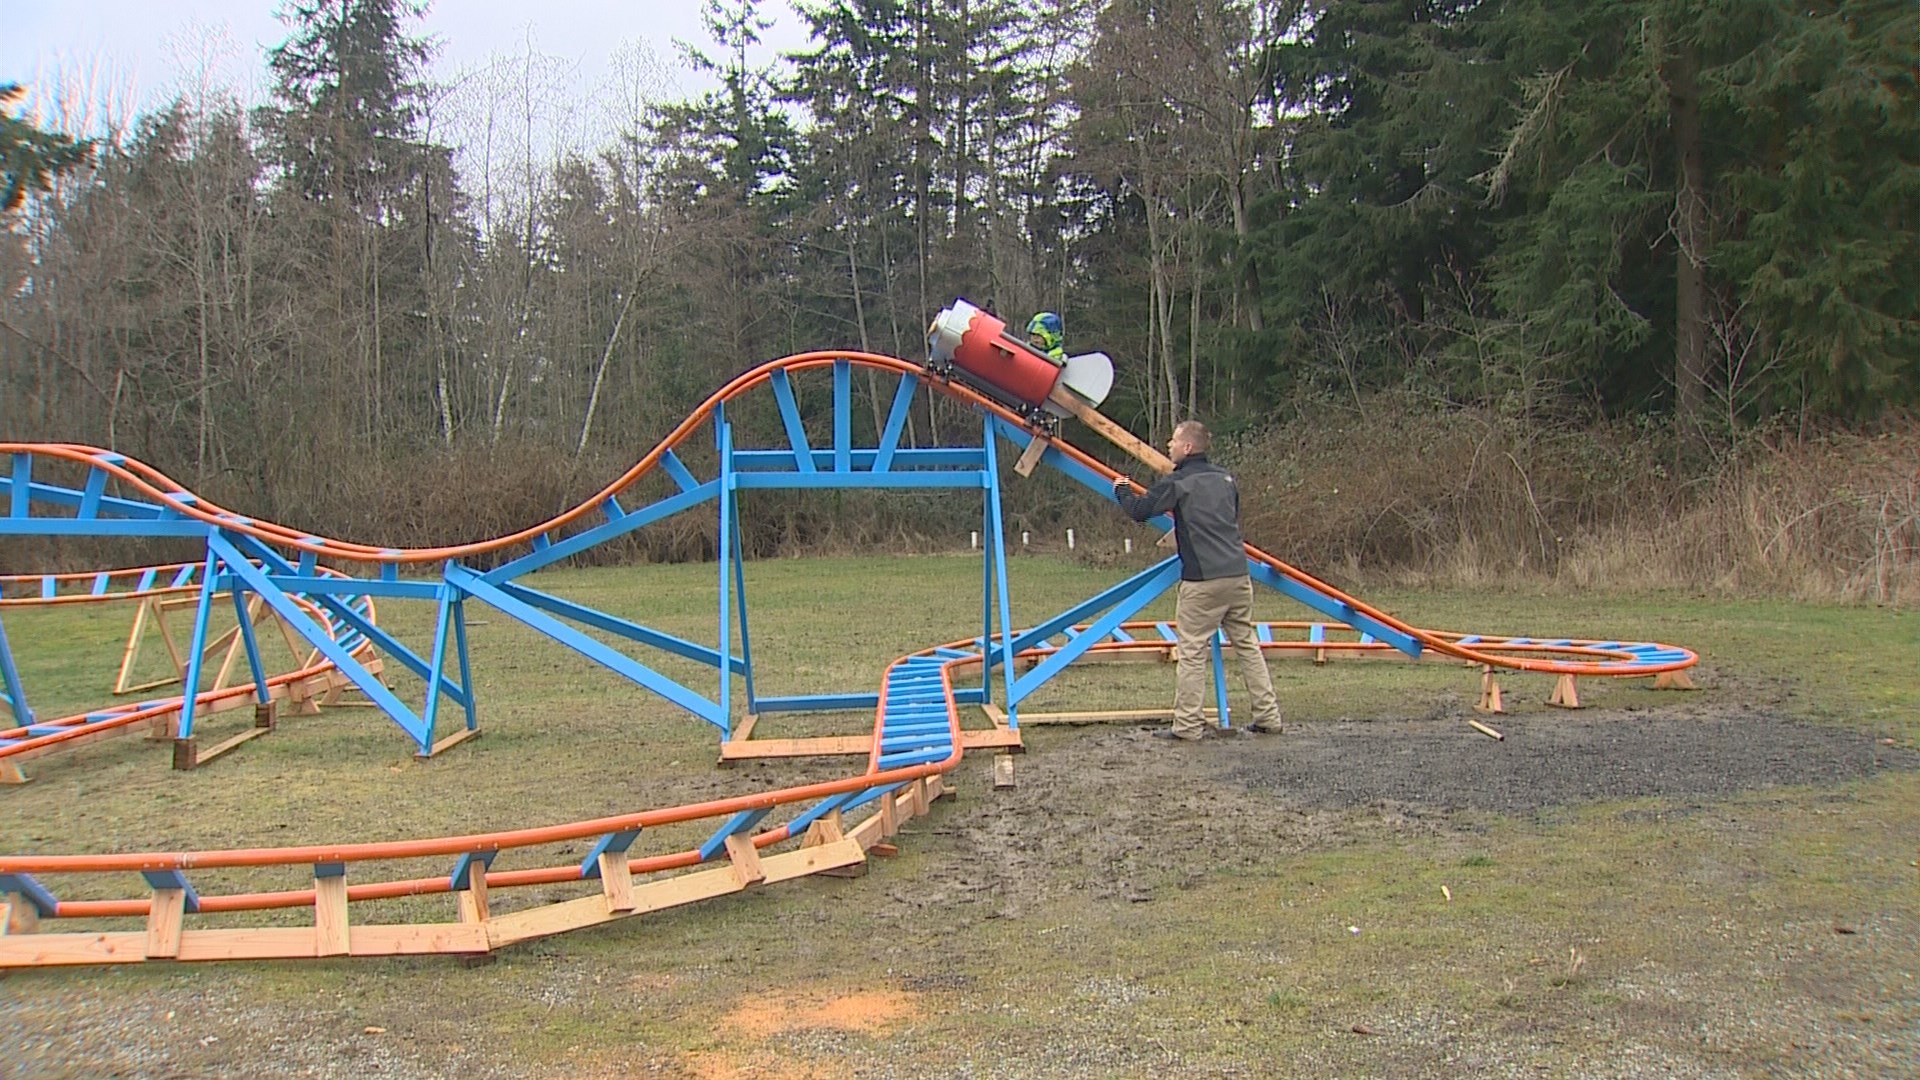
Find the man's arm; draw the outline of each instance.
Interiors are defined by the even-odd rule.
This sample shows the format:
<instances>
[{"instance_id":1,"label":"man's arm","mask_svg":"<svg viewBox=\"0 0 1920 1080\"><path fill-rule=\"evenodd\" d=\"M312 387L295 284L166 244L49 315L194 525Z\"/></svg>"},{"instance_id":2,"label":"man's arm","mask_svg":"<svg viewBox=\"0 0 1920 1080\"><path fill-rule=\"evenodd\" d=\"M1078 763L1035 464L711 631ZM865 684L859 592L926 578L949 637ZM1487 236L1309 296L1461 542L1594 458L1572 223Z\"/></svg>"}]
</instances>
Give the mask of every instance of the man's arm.
<instances>
[{"instance_id":1,"label":"man's arm","mask_svg":"<svg viewBox=\"0 0 1920 1080\"><path fill-rule=\"evenodd\" d=\"M1134 496L1129 489L1124 477L1114 486L1114 496L1121 509L1137 522L1144 522L1153 516L1173 510L1177 501L1172 477L1160 478L1144 495Z\"/></svg>"}]
</instances>

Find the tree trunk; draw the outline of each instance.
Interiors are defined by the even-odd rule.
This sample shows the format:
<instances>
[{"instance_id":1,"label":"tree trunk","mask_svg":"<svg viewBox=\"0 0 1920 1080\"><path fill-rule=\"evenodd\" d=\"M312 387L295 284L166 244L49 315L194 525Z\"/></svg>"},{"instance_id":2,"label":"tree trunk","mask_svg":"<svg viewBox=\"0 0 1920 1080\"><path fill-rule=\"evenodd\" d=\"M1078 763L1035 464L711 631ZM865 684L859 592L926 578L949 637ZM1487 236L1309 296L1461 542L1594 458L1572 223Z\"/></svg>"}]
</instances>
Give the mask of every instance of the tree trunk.
<instances>
[{"instance_id":1,"label":"tree trunk","mask_svg":"<svg viewBox=\"0 0 1920 1080\"><path fill-rule=\"evenodd\" d=\"M1675 398L1676 421L1685 440L1698 441L1705 402L1708 328L1705 273L1707 233L1706 196L1707 183L1698 84L1699 59L1694 45L1682 43L1666 65L1665 75L1670 97L1671 119L1677 165L1676 204L1671 225L1676 243L1676 329Z\"/></svg>"}]
</instances>

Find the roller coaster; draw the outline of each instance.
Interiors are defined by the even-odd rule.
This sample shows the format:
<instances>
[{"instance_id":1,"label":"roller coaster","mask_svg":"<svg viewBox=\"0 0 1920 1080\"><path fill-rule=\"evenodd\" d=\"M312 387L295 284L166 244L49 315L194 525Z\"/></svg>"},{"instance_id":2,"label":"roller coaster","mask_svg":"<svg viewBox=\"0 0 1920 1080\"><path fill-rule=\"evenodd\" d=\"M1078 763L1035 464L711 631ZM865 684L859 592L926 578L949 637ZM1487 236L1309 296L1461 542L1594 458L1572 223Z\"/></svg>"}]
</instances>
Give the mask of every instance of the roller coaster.
<instances>
[{"instance_id":1,"label":"roller coaster","mask_svg":"<svg viewBox=\"0 0 1920 1080\"><path fill-rule=\"evenodd\" d=\"M177 680L182 693L56 718L37 718L0 626L0 698L14 725L0 732L0 784L26 784L28 761L131 731L171 744L175 768L196 769L275 729L283 706L310 713L355 693L397 725L420 758L442 754L481 731L465 605L475 599L714 727L722 760L828 754L864 756L865 766L841 779L561 824L410 840L178 852L0 855L0 968L172 961L487 953L521 942L813 874L856 876L906 823L952 792L949 775L969 749L1003 754L1021 748L1021 703L1073 663L1171 654L1173 626L1135 617L1178 582L1178 559L1168 558L1033 626L1012 627L1001 483L1045 465L1109 501L1116 472L1060 437L1067 416L1159 472L1172 464L1096 410L1112 375L1082 361L1053 376L1033 365L1049 363L983 314L958 304L935 323L928 364L848 350L805 353L757 365L717 390L634 465L587 500L551 520L493 539L439 548L386 548L314 535L215 506L148 465L109 450L72 444L0 443L0 536L173 537L204 544L204 560L166 567L0 578L0 613L28 605L129 602L139 605L115 690L134 692ZM742 554L739 494L742 490L973 490L982 493L981 634L903 654L869 688L787 697L757 693ZM1577 678L1653 678L1658 686L1684 686L1696 654L1664 643L1477 635L1416 628L1248 545L1249 576L1311 610L1314 620L1260 624L1261 649L1314 658L1387 654L1460 664L1479 672L1483 709L1500 711L1503 673L1552 676L1554 704L1578 706ZM710 502L718 508L716 645L707 645L531 587L531 573ZM903 447L907 416L922 389L966 405L981 421L978 446ZM789 740L753 738L758 718L777 712L873 710L870 735ZM194 609L184 651L161 625L173 678L135 687L131 662L144 630L174 607ZM772 393L787 444L740 448L727 406L761 390ZM869 445L855 446L854 372L894 377L892 402ZM438 894L453 896L446 919L395 924L357 918L356 904ZM432 643L415 649L379 622L375 600L433 603ZM233 868L292 886L271 891L202 895L189 875ZM210 712L252 705L254 726L216 746L201 747L195 725ZM715 672L713 692L671 678L634 655L646 649L694 661ZM574 882L581 895L494 911L496 891ZM699 822L706 838L693 847L635 851L648 830ZM826 378L832 419L807 425L795 384ZM584 842L585 859L553 865L514 865L559 842ZM392 663L422 680L425 701L417 710L384 681ZM1218 721L1229 727L1223 640L1211 654ZM258 925L274 909L307 909L297 925ZM235 625L216 635L212 610L223 595ZM271 627L287 647L284 665L269 664ZM714 453L690 463L703 429Z\"/></svg>"}]
</instances>

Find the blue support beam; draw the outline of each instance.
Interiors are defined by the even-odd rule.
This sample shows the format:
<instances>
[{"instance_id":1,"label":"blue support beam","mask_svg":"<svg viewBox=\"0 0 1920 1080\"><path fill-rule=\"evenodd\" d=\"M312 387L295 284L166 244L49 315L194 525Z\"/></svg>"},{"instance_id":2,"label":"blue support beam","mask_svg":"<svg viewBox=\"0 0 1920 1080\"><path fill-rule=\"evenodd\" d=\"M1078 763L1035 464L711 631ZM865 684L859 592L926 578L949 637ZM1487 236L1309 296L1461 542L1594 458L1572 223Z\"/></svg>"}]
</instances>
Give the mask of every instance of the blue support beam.
<instances>
[{"instance_id":1,"label":"blue support beam","mask_svg":"<svg viewBox=\"0 0 1920 1080\"><path fill-rule=\"evenodd\" d=\"M721 664L720 653L713 649L516 583L502 583L498 586L507 594L545 611L594 628L716 668ZM736 672L745 672L745 661L739 657L728 657L728 666Z\"/></svg>"},{"instance_id":2,"label":"blue support beam","mask_svg":"<svg viewBox=\"0 0 1920 1080\"><path fill-rule=\"evenodd\" d=\"M722 850L729 836L745 834L769 814L771 808L758 808L739 812L733 815L706 841L700 846L699 853L703 861L711 859Z\"/></svg>"},{"instance_id":3,"label":"blue support beam","mask_svg":"<svg viewBox=\"0 0 1920 1080\"><path fill-rule=\"evenodd\" d=\"M0 896L11 894L23 897L41 918L53 918L57 911L57 900L47 888L29 874L0 873Z\"/></svg>"},{"instance_id":4,"label":"blue support beam","mask_svg":"<svg viewBox=\"0 0 1920 1080\"><path fill-rule=\"evenodd\" d=\"M378 679L369 672L323 627L313 622L304 609L269 581L265 572L256 567L218 531L208 537L210 561L215 558L225 562L228 572L238 577L254 590L298 633L317 649L412 738L423 753L431 749L431 730ZM187 723L195 683L189 683L187 702L182 711L181 738L190 735ZM202 609L206 608L217 573L210 573L208 582L203 584ZM197 628L194 655L197 659L204 643ZM329 604L346 607L328 597Z\"/></svg>"},{"instance_id":5,"label":"blue support beam","mask_svg":"<svg viewBox=\"0 0 1920 1080\"><path fill-rule=\"evenodd\" d=\"M1109 611L1091 624L1087 632L1057 649L1033 669L1015 681L1008 700L1010 706L1018 703L1083 654L1093 644L1107 637L1113 630L1161 595L1178 581L1180 569L1177 560L1167 560L1142 579L1132 595L1119 599Z\"/></svg>"},{"instance_id":6,"label":"blue support beam","mask_svg":"<svg viewBox=\"0 0 1920 1080\"><path fill-rule=\"evenodd\" d=\"M4 697L13 721L13 726L27 726L33 723L34 715L27 703L22 683L4 629L4 625L0 623L0 696Z\"/></svg>"},{"instance_id":7,"label":"blue support beam","mask_svg":"<svg viewBox=\"0 0 1920 1080\"><path fill-rule=\"evenodd\" d=\"M904 427L911 410L911 406L919 380L915 375L903 373L900 378L884 429L880 435L874 456L869 467L873 472L886 472L891 468ZM857 455L854 463L860 463Z\"/></svg>"},{"instance_id":8,"label":"blue support beam","mask_svg":"<svg viewBox=\"0 0 1920 1080\"><path fill-rule=\"evenodd\" d=\"M211 607L218 577L217 566L222 553L213 546L218 537L210 534L208 538L208 551L206 568L198 598L194 626L189 647L188 666L183 678L183 699L177 726L177 737L183 739L192 738L195 714L206 650Z\"/></svg>"},{"instance_id":9,"label":"blue support beam","mask_svg":"<svg viewBox=\"0 0 1920 1080\"><path fill-rule=\"evenodd\" d=\"M718 704L545 613L485 580L481 576L455 562L446 567L447 582L455 587L623 677L717 726L726 726Z\"/></svg>"},{"instance_id":10,"label":"blue support beam","mask_svg":"<svg viewBox=\"0 0 1920 1080\"><path fill-rule=\"evenodd\" d=\"M599 857L603 854L621 854L626 852L641 834L642 829L637 827L629 830L622 830L602 835L582 862L580 875L584 879L591 879L600 877Z\"/></svg>"},{"instance_id":11,"label":"blue support beam","mask_svg":"<svg viewBox=\"0 0 1920 1080\"><path fill-rule=\"evenodd\" d=\"M183 892L185 904L184 909L187 913L197 913L200 909L200 897L179 869L141 871L142 876L150 887L156 889L178 889Z\"/></svg>"},{"instance_id":12,"label":"blue support beam","mask_svg":"<svg viewBox=\"0 0 1920 1080\"><path fill-rule=\"evenodd\" d=\"M777 369L769 376L786 432L800 472L811 473L816 471L802 421L787 373L784 369ZM720 419L716 410L716 424Z\"/></svg>"},{"instance_id":13,"label":"blue support beam","mask_svg":"<svg viewBox=\"0 0 1920 1080\"><path fill-rule=\"evenodd\" d=\"M703 503L718 494L718 481L694 487L643 508L630 511L617 520L610 520L560 541L552 543L486 572L484 578L492 584L511 580Z\"/></svg>"},{"instance_id":14,"label":"blue support beam","mask_svg":"<svg viewBox=\"0 0 1920 1080\"><path fill-rule=\"evenodd\" d=\"M230 595L235 611L238 629L243 642L254 684L256 703L263 705L268 704L272 701L267 672L261 658L253 621L249 612L244 590L232 588Z\"/></svg>"}]
</instances>

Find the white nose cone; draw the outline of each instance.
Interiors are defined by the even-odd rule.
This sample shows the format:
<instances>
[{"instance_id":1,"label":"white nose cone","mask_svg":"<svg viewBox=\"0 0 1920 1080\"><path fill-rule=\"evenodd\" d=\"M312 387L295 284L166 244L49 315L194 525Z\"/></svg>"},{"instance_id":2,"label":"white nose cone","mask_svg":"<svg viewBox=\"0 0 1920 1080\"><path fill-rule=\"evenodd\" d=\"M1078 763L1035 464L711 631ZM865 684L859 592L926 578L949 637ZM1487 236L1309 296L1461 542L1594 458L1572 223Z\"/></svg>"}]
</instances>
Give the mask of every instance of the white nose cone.
<instances>
[{"instance_id":1,"label":"white nose cone","mask_svg":"<svg viewBox=\"0 0 1920 1080\"><path fill-rule=\"evenodd\" d=\"M1072 391L1092 405L1098 406L1111 391L1114 377L1113 367L1110 359L1105 353L1097 352L1069 357L1066 361L1058 385ZM1049 402L1044 406L1055 415L1065 416L1069 413L1059 405Z\"/></svg>"},{"instance_id":2,"label":"white nose cone","mask_svg":"<svg viewBox=\"0 0 1920 1080\"><path fill-rule=\"evenodd\" d=\"M968 330L975 315L979 314L979 309L964 300L956 300L953 306L940 312L929 328L928 343L930 357L937 362L951 363L961 339Z\"/></svg>"}]
</instances>

